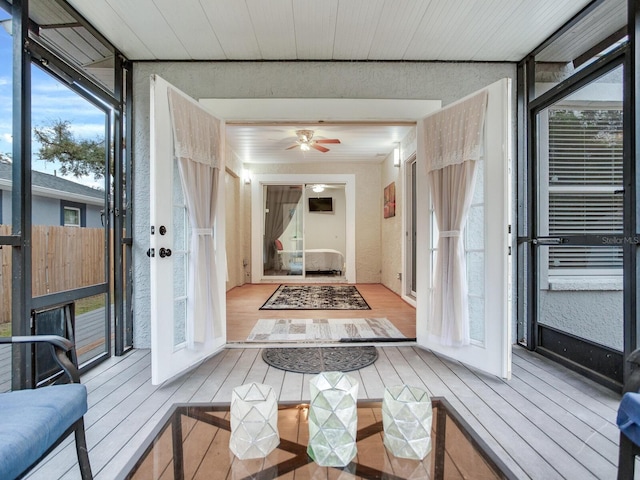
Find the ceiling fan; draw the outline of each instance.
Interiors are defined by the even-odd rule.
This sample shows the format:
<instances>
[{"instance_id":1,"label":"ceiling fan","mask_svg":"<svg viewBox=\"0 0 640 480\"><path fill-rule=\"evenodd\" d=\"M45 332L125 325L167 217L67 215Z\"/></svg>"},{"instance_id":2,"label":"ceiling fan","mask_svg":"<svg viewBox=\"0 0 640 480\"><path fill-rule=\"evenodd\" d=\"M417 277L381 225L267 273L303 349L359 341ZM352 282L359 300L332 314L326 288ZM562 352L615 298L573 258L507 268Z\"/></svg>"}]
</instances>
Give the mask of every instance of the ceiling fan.
<instances>
[{"instance_id":1,"label":"ceiling fan","mask_svg":"<svg viewBox=\"0 0 640 480\"><path fill-rule=\"evenodd\" d=\"M329 149L319 144L337 144L341 143L339 139L319 139L313 140L314 130L298 130L295 132L298 138L295 144L285 149L287 150L299 147L303 151L308 151L312 148L324 153L328 152Z\"/></svg>"}]
</instances>

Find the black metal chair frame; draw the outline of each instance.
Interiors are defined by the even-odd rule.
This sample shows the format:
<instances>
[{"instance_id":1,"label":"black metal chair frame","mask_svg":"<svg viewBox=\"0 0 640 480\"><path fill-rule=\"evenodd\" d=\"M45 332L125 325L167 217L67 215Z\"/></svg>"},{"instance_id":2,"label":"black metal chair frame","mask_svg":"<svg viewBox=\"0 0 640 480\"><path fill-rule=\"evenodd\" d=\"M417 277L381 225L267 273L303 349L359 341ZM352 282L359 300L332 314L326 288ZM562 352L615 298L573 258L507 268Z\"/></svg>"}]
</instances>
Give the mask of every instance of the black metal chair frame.
<instances>
[{"instance_id":1,"label":"black metal chair frame","mask_svg":"<svg viewBox=\"0 0 640 480\"><path fill-rule=\"evenodd\" d=\"M624 433L620 432L619 449L618 476L618 480L626 480L634 478L635 462L635 457L640 454L640 447L630 440ZM631 373L624 389L623 393L640 391L640 348L630 354L627 361L631 366Z\"/></svg>"},{"instance_id":2,"label":"black metal chair frame","mask_svg":"<svg viewBox=\"0 0 640 480\"><path fill-rule=\"evenodd\" d=\"M26 344L41 343L48 344L54 358L72 383L80 383L80 378L78 369L69 357L69 353L75 359L75 354L74 345L69 339L54 335L36 335L34 336L24 336L0 337L0 344ZM48 455L67 437L73 432L75 435L75 440L77 456L82 479L89 480L93 479L88 454L83 417L81 417L63 433L57 441L39 458L17 478L22 478L38 464L43 459Z\"/></svg>"}]
</instances>

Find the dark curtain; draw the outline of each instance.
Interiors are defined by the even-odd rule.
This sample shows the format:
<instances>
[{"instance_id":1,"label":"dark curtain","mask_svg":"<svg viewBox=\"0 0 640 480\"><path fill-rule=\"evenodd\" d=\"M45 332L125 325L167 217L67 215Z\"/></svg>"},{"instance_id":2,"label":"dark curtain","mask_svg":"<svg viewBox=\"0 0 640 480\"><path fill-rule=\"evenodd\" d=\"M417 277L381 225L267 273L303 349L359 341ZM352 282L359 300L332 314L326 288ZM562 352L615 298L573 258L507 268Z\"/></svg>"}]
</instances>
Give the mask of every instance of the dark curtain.
<instances>
[{"instance_id":1,"label":"dark curtain","mask_svg":"<svg viewBox=\"0 0 640 480\"><path fill-rule=\"evenodd\" d=\"M302 195L302 186L278 185L267 185L265 221L264 246L264 269L266 270L278 268L279 264L277 251L275 245L275 240L279 238L290 223L291 217L283 214L283 204L298 204Z\"/></svg>"}]
</instances>

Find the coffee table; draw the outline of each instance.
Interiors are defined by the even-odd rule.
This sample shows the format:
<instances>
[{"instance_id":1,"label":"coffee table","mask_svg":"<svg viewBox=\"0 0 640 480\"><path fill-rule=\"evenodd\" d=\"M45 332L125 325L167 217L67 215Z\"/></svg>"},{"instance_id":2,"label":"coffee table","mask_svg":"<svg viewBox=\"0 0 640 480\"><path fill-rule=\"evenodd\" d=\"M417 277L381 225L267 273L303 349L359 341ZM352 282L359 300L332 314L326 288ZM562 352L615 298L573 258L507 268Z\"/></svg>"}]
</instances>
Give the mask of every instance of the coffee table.
<instances>
[{"instance_id":1,"label":"coffee table","mask_svg":"<svg viewBox=\"0 0 640 480\"><path fill-rule=\"evenodd\" d=\"M229 417L229 404L175 404L117 478L132 479L257 479L361 479L438 479L461 478L488 479L513 479L517 478L460 416L445 398L435 396L432 400L433 414L432 449L423 461L410 460L394 457L384 448L381 401L358 402L357 457L345 468L320 467L307 456L308 426L307 420L308 404L292 403L279 405L278 422L281 444L264 459L238 460L229 449L230 426Z\"/></svg>"}]
</instances>

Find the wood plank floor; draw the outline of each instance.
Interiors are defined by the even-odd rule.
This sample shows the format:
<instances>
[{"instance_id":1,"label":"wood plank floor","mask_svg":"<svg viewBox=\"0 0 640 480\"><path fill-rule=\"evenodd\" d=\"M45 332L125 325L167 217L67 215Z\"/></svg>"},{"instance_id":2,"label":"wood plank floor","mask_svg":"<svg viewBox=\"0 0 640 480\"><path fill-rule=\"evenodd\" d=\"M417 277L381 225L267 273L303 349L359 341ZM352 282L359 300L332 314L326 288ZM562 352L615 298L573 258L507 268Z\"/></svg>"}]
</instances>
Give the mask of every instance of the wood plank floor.
<instances>
[{"instance_id":1,"label":"wood plank floor","mask_svg":"<svg viewBox=\"0 0 640 480\"><path fill-rule=\"evenodd\" d=\"M277 288L278 284L247 284L230 290L227 294L227 338L229 342L244 342L258 319L279 318L388 318L407 338L415 338L415 308L408 304L392 291L380 284L357 284L356 286L372 310L258 310Z\"/></svg>"},{"instance_id":2,"label":"wood plank floor","mask_svg":"<svg viewBox=\"0 0 640 480\"><path fill-rule=\"evenodd\" d=\"M381 399L385 385L405 383L427 388L431 395L445 396L519 478L548 479L612 479L616 473L618 434L614 419L620 396L518 346L514 351L513 377L509 382L494 378L414 346L391 346L379 348L380 357L375 364L352 373L360 382L359 397L363 399ZM82 381L88 386L90 408L85 417L91 462L96 479L117 479L117 475L174 402L229 402L234 386L254 381L271 385L283 401L309 401L309 376L277 370L262 362L259 349L230 348L224 350L173 382L162 386L153 386L150 382L150 356L148 350L135 350L124 357L112 358L83 376ZM29 478L38 479L79 479L73 442L68 440L40 465Z\"/></svg>"},{"instance_id":3,"label":"wood plank floor","mask_svg":"<svg viewBox=\"0 0 640 480\"><path fill-rule=\"evenodd\" d=\"M512 380L505 381L485 374L412 345L379 346L379 359L372 365L351 373L360 382L359 399L381 399L386 385L408 384L426 388L432 395L446 397L459 412L520 479L615 479L618 450L618 431L614 420L620 396L546 359L519 347L514 347ZM89 392L89 410L85 417L89 454L95 478L99 480L115 479L174 402L229 402L233 387L254 381L272 385L281 401L309 401L309 375L281 371L269 366L262 360L260 347L236 344L212 357L184 375L165 385L153 386L150 381L150 351L137 349L122 357L112 357L81 377ZM314 318L387 317L408 337L415 337L415 310L381 285L357 285L372 309L368 311L257 311L277 285L249 285L231 290L228 295L228 337L230 341L243 342L258 318L309 318L311 312ZM30 475L31 479L79 479L73 440L69 438Z\"/></svg>"}]
</instances>

